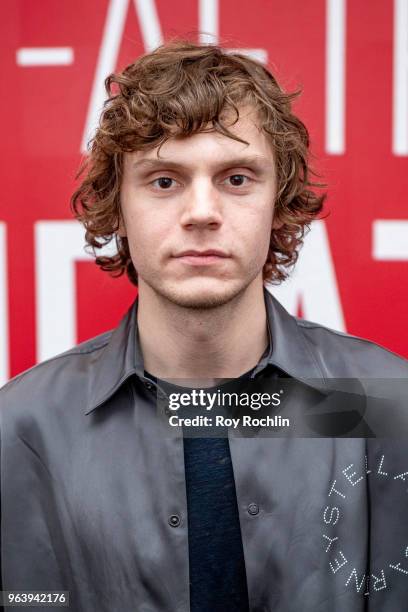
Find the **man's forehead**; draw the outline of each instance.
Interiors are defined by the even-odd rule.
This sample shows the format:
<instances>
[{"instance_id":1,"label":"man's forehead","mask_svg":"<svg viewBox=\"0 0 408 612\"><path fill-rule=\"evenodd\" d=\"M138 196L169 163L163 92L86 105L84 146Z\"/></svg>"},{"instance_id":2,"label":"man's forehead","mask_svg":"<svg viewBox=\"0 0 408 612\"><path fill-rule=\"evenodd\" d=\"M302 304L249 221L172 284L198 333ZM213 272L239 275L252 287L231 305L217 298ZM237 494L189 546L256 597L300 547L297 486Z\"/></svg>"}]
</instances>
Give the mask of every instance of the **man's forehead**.
<instances>
[{"instance_id":1,"label":"man's forehead","mask_svg":"<svg viewBox=\"0 0 408 612\"><path fill-rule=\"evenodd\" d=\"M274 161L271 143L267 136L255 122L256 118L252 113L241 116L235 124L227 123L228 128L231 133L245 142L237 140L219 132L212 126L207 126L202 130L189 136L177 135L171 137L161 145L151 149L131 152L125 154L128 166L142 169L155 168L163 164L174 165L183 165L187 166L198 161L202 162L206 161L214 164L224 164L230 162L234 165L256 164L262 166L273 165Z\"/></svg>"}]
</instances>

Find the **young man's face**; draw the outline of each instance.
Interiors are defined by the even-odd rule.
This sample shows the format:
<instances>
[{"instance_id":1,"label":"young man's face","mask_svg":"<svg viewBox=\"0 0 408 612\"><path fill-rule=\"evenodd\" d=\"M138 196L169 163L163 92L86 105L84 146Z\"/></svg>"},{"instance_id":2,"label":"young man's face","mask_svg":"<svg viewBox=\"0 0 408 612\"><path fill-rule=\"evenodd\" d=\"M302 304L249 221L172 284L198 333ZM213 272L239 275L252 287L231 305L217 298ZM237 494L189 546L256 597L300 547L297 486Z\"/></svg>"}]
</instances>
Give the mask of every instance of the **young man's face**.
<instances>
[{"instance_id":1,"label":"young man's face","mask_svg":"<svg viewBox=\"0 0 408 612\"><path fill-rule=\"evenodd\" d=\"M172 138L163 145L158 159L157 149L125 153L121 200L123 221L118 232L127 236L132 260L138 274L140 291L145 283L161 296L180 306L191 308L209 308L227 303L254 283L262 284L262 269L268 253L276 192L275 168L271 144L259 128L256 114L251 108L242 109L238 122L230 130L250 145L246 145L216 132L199 133L187 138ZM182 255L187 251L201 253L208 250L216 250L220 255Z\"/></svg>"}]
</instances>

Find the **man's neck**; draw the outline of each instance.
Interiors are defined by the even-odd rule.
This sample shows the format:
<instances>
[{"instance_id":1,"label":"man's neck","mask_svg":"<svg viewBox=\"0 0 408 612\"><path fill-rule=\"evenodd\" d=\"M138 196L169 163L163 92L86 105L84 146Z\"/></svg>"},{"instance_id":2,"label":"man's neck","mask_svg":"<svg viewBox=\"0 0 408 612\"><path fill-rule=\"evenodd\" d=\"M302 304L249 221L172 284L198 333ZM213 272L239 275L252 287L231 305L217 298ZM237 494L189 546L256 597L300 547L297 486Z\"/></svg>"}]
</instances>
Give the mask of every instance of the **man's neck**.
<instances>
[{"instance_id":1,"label":"man's neck","mask_svg":"<svg viewBox=\"0 0 408 612\"><path fill-rule=\"evenodd\" d=\"M173 380L177 379L178 384L205 384L216 384L216 380L238 377L255 366L264 352L268 344L268 334L263 284L254 282L245 291L229 302L219 307L200 310L182 307L163 298L144 284L139 289L137 320L145 370L160 379Z\"/></svg>"}]
</instances>

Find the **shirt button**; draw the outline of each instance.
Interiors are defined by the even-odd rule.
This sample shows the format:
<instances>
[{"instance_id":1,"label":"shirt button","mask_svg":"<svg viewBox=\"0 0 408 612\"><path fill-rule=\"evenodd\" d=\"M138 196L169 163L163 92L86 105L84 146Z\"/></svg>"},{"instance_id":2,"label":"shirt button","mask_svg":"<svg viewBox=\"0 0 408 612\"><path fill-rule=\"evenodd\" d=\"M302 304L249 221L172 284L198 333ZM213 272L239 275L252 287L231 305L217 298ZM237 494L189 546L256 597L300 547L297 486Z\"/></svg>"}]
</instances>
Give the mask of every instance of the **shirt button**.
<instances>
[{"instance_id":1,"label":"shirt button","mask_svg":"<svg viewBox=\"0 0 408 612\"><path fill-rule=\"evenodd\" d=\"M168 520L170 526L174 527L178 527L180 525L181 521L180 517L179 516L174 514L175 515L171 515Z\"/></svg>"},{"instance_id":2,"label":"shirt button","mask_svg":"<svg viewBox=\"0 0 408 612\"><path fill-rule=\"evenodd\" d=\"M258 504L254 503L250 503L247 509L247 510L249 514L254 516L258 514L259 512L259 508Z\"/></svg>"},{"instance_id":3,"label":"shirt button","mask_svg":"<svg viewBox=\"0 0 408 612\"><path fill-rule=\"evenodd\" d=\"M148 390L152 390L153 388L153 384L149 382L145 382L145 386Z\"/></svg>"}]
</instances>

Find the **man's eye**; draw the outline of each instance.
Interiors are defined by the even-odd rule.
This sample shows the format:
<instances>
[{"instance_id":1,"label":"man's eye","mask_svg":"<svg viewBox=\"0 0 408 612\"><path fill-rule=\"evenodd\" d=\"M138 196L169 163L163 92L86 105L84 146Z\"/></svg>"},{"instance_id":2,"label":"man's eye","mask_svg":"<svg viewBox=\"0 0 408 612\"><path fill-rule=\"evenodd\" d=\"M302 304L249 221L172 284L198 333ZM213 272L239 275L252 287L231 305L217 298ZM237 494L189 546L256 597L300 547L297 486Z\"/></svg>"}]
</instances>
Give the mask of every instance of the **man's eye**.
<instances>
[{"instance_id":1,"label":"man's eye","mask_svg":"<svg viewBox=\"0 0 408 612\"><path fill-rule=\"evenodd\" d=\"M227 179L231 185L235 187L239 187L248 184L246 183L250 180L247 176L240 174L236 174L229 176L228 179Z\"/></svg>"},{"instance_id":2,"label":"man's eye","mask_svg":"<svg viewBox=\"0 0 408 612\"><path fill-rule=\"evenodd\" d=\"M163 176L156 179L152 182L153 185L158 187L162 190L164 190L168 189L172 186L175 181L172 178Z\"/></svg>"}]
</instances>

